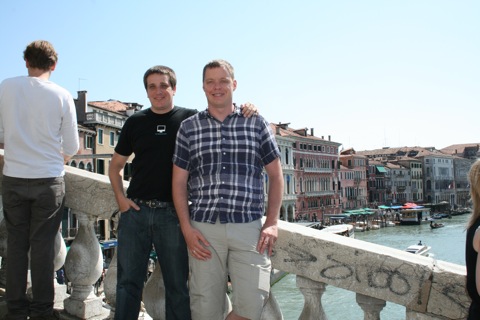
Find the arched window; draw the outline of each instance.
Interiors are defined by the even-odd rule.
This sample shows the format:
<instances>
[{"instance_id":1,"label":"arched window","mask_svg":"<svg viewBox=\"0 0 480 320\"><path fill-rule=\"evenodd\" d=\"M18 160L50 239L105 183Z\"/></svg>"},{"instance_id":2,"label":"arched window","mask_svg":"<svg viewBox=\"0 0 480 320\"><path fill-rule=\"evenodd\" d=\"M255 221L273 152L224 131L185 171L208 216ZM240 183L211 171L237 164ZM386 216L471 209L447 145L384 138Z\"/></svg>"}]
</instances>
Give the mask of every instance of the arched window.
<instances>
[{"instance_id":1,"label":"arched window","mask_svg":"<svg viewBox=\"0 0 480 320\"><path fill-rule=\"evenodd\" d=\"M90 172L94 171L93 170L93 169L92 165L89 161L86 166L86 170Z\"/></svg>"},{"instance_id":2,"label":"arched window","mask_svg":"<svg viewBox=\"0 0 480 320\"><path fill-rule=\"evenodd\" d=\"M72 160L70 164L70 166L75 167L78 165L76 163L75 160Z\"/></svg>"},{"instance_id":3,"label":"arched window","mask_svg":"<svg viewBox=\"0 0 480 320\"><path fill-rule=\"evenodd\" d=\"M84 169L85 167L84 163L82 162L84 161L80 161L78 168L80 169Z\"/></svg>"}]
</instances>

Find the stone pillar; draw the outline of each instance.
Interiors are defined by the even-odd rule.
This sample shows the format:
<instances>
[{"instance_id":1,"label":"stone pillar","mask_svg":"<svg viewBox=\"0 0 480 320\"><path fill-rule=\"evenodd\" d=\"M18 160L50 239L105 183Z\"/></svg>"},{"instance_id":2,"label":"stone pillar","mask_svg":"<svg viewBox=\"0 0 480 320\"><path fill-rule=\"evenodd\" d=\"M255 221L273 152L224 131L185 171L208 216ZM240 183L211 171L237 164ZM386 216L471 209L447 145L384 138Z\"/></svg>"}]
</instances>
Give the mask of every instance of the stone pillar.
<instances>
[{"instance_id":1,"label":"stone pillar","mask_svg":"<svg viewBox=\"0 0 480 320\"><path fill-rule=\"evenodd\" d=\"M300 316L298 320L307 320L311 319L326 320L328 319L323 309L321 301L322 296L324 293L326 288L326 284L309 279L301 276L297 276L296 279L297 286L303 295L304 297L304 307Z\"/></svg>"},{"instance_id":2,"label":"stone pillar","mask_svg":"<svg viewBox=\"0 0 480 320\"><path fill-rule=\"evenodd\" d=\"M435 315L432 315L415 311L411 310L407 308L406 311L406 320L431 320L446 319L446 318Z\"/></svg>"},{"instance_id":3,"label":"stone pillar","mask_svg":"<svg viewBox=\"0 0 480 320\"><path fill-rule=\"evenodd\" d=\"M56 271L58 270L64 265L67 253L67 249L61 233L62 232L58 231L55 239L54 248L56 255L54 259L54 270Z\"/></svg>"},{"instance_id":4,"label":"stone pillar","mask_svg":"<svg viewBox=\"0 0 480 320\"><path fill-rule=\"evenodd\" d=\"M115 251L105 276L104 285L104 292L107 303L114 309L116 304L116 296L117 274L117 248Z\"/></svg>"},{"instance_id":5,"label":"stone pillar","mask_svg":"<svg viewBox=\"0 0 480 320\"><path fill-rule=\"evenodd\" d=\"M375 298L358 293L356 293L356 298L357 304L361 307L364 312L364 320L380 320L380 313L385 306L387 301Z\"/></svg>"},{"instance_id":6,"label":"stone pillar","mask_svg":"<svg viewBox=\"0 0 480 320\"><path fill-rule=\"evenodd\" d=\"M157 320L165 320L165 291L163 278L163 274L160 267L159 262L157 261L154 268L153 272L150 276L144 288L143 293L143 301L147 313L152 319Z\"/></svg>"},{"instance_id":7,"label":"stone pillar","mask_svg":"<svg viewBox=\"0 0 480 320\"><path fill-rule=\"evenodd\" d=\"M77 235L71 246L66 258L65 265L66 276L72 282L72 289L71 296L64 301L64 308L67 313L82 319L91 319L102 314L102 300L93 293L93 285L98 279L102 273L103 267L103 259L100 245L95 234L94 226L95 217L79 212L75 212L79 223L79 227Z\"/></svg>"},{"instance_id":8,"label":"stone pillar","mask_svg":"<svg viewBox=\"0 0 480 320\"><path fill-rule=\"evenodd\" d=\"M56 271L60 269L64 265L67 253L67 249L60 230L59 231L56 236L54 247L57 254L54 259L54 270ZM57 308L63 308L63 301L67 298L66 285L64 284L58 284L56 277L54 278L55 294L54 303Z\"/></svg>"},{"instance_id":9,"label":"stone pillar","mask_svg":"<svg viewBox=\"0 0 480 320\"><path fill-rule=\"evenodd\" d=\"M118 248L114 248L114 254L108 268L104 281L104 294L107 302L114 310L116 305L116 297L117 275L117 256ZM117 233L120 215L117 211L109 218L113 223L113 231L118 240L118 233Z\"/></svg>"}]
</instances>

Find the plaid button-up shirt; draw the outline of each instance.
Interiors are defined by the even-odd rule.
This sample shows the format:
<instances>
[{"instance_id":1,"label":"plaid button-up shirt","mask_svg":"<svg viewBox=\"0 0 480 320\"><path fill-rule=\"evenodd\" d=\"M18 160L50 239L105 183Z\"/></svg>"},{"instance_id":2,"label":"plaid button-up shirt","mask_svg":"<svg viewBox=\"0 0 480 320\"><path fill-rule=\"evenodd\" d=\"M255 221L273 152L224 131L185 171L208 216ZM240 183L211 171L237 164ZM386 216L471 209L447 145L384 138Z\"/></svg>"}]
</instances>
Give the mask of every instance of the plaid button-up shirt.
<instances>
[{"instance_id":1,"label":"plaid button-up shirt","mask_svg":"<svg viewBox=\"0 0 480 320\"><path fill-rule=\"evenodd\" d=\"M261 116L245 118L237 107L234 112L221 122L211 117L207 111L203 111L185 120L181 125L177 135L176 146L173 158L173 164L190 172L188 183L190 206L190 215L193 221L215 223L218 217L221 223L241 223L250 222L260 218L264 215L264 182L263 167L281 156L274 135L267 121Z\"/></svg>"}]
</instances>

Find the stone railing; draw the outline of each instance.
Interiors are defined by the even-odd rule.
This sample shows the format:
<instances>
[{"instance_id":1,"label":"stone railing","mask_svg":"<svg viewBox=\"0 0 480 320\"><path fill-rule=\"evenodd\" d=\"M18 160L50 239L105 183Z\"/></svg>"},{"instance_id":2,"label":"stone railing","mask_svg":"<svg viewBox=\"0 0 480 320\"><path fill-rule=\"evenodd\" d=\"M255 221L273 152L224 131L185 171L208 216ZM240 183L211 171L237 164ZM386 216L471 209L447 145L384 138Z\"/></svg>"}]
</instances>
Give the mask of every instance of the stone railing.
<instances>
[{"instance_id":1,"label":"stone railing","mask_svg":"<svg viewBox=\"0 0 480 320\"><path fill-rule=\"evenodd\" d=\"M304 307L299 319L327 319L320 302L327 284L355 292L357 302L364 312L364 319L380 319L380 313L387 301L406 306L405 319L465 319L470 301L465 290L465 267L408 253L394 249L328 233L320 233L316 230L281 221L279 225L279 237L272 260L274 268L297 275L297 286L304 297ZM57 293L61 292L60 308L64 309L62 319L111 319L115 306L116 266L116 254L111 262L106 276L104 291L108 309L100 298L93 294L93 285L102 272L102 254L94 230L94 221L99 218L109 219L117 206L107 177L66 166L66 205L76 214L79 221L79 231L65 258L65 270L72 284L71 295L65 295L65 286L57 286ZM157 267L145 286L143 297L146 312L154 319L164 319L164 297L161 270ZM272 294L261 318L265 320L283 319L280 307ZM0 253L4 252L3 243L0 238ZM4 160L2 149L0 160Z\"/></svg>"}]
</instances>

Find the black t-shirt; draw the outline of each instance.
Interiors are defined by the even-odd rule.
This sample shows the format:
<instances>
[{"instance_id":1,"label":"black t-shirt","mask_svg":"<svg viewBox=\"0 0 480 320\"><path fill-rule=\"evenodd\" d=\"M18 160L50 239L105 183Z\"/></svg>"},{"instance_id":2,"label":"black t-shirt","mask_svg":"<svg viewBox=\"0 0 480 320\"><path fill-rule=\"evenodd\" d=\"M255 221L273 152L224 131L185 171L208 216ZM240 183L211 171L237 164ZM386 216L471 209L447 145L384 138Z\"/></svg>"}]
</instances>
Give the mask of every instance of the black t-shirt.
<instances>
[{"instance_id":1,"label":"black t-shirt","mask_svg":"<svg viewBox=\"0 0 480 320\"><path fill-rule=\"evenodd\" d=\"M466 284L468 293L472 300L472 305L470 308L470 314L468 319L480 319L480 297L477 291L476 284L476 267L477 257L478 253L474 249L472 244L476 229L480 226L480 219L477 219L473 225L467 230L466 241L466 258L467 278L467 282Z\"/></svg>"},{"instance_id":2,"label":"black t-shirt","mask_svg":"<svg viewBox=\"0 0 480 320\"><path fill-rule=\"evenodd\" d=\"M175 106L172 111L165 114L157 114L148 109L139 111L128 118L123 127L117 144L114 151L123 156L129 156L133 153L135 156L132 162L132 176L129 187L127 191L127 196L131 198L137 198L146 200L155 199L168 202L173 201L172 196L172 158L174 151L177 132L182 121L198 112L195 110Z\"/></svg>"}]
</instances>

